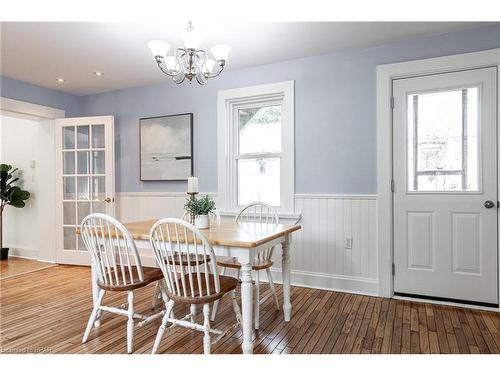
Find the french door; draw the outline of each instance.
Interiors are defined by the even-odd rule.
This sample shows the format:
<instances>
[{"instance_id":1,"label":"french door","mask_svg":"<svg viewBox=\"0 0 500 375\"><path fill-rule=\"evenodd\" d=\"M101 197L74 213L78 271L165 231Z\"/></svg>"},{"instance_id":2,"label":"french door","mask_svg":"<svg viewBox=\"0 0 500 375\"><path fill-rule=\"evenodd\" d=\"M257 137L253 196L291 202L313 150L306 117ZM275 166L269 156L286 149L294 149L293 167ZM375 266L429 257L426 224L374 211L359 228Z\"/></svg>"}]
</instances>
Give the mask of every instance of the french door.
<instances>
[{"instance_id":1,"label":"french door","mask_svg":"<svg viewBox=\"0 0 500 375\"><path fill-rule=\"evenodd\" d=\"M496 68L478 69L393 80L394 107L393 115L394 241L394 292L398 294L473 302L489 305L498 305L498 260L497 233L498 229L497 162L496 82L497 78Z\"/></svg>"},{"instance_id":2,"label":"french door","mask_svg":"<svg viewBox=\"0 0 500 375\"><path fill-rule=\"evenodd\" d=\"M90 257L80 237L75 233L83 218L92 213L105 213L114 217L114 124L114 118L110 116L68 118L55 120L56 156L56 229L57 263L66 264L90 265Z\"/></svg>"}]
</instances>

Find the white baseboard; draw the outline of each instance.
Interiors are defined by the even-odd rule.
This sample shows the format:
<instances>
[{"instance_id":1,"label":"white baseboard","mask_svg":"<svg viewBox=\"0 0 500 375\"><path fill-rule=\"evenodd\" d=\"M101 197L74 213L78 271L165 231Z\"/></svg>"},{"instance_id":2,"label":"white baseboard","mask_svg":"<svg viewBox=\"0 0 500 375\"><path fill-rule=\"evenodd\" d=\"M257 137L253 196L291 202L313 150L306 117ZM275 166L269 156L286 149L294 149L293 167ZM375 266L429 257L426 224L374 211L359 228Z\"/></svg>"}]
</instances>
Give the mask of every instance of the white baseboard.
<instances>
[{"instance_id":1,"label":"white baseboard","mask_svg":"<svg viewBox=\"0 0 500 375\"><path fill-rule=\"evenodd\" d=\"M37 260L38 258L38 250L31 248L20 246L5 246L10 249L9 252L9 256L10 256L29 259L33 259Z\"/></svg>"}]
</instances>

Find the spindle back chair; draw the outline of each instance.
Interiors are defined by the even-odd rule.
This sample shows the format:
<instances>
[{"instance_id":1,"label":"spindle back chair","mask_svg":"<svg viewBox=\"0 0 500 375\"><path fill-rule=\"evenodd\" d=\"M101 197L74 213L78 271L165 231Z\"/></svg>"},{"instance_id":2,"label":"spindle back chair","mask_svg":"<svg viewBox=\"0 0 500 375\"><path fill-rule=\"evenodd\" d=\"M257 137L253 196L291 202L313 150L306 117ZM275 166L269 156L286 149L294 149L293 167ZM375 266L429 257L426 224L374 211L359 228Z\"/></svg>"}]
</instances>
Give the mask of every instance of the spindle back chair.
<instances>
[{"instance_id":1,"label":"spindle back chair","mask_svg":"<svg viewBox=\"0 0 500 375\"><path fill-rule=\"evenodd\" d=\"M277 295L271 272L271 268L273 264L272 258L274 250L274 246L257 254L256 258L252 264L252 268L255 276L255 291L254 314L254 325L255 329L259 329L259 322L260 306L267 298L260 299L260 271L265 270L267 275L272 296L277 310L279 310L279 304ZM275 226L279 224L279 217L276 210L271 206L263 202L252 202L241 209L239 213L235 216L235 221L239 224L244 226L247 225ZM217 263L222 269L220 274L225 275L226 268L233 268L238 270L238 279L241 269L241 265L236 258L228 257L219 257ZM212 312L212 320L214 320L218 309L218 300L214 304Z\"/></svg>"},{"instance_id":2,"label":"spindle back chair","mask_svg":"<svg viewBox=\"0 0 500 375\"><path fill-rule=\"evenodd\" d=\"M237 279L219 275L215 262L215 253L209 241L201 231L182 219L166 218L156 222L150 230L150 243L157 263L163 273L167 285L166 292L168 299L166 311L151 353L156 353L168 323L182 326L204 332L204 353L210 353L211 341L210 333L218 334L216 342L230 330L221 331L210 328L210 303L222 298L226 293L230 293L237 322L231 329L240 324L241 316L234 292L238 283ZM197 324L190 313L181 319L177 319L170 314L176 302L194 305L203 305L204 325ZM206 259L200 263L199 259Z\"/></svg>"},{"instance_id":3,"label":"spindle back chair","mask_svg":"<svg viewBox=\"0 0 500 375\"><path fill-rule=\"evenodd\" d=\"M99 293L85 331L82 343L87 342L92 326L103 310L104 311L127 316L127 350L130 354L133 350L134 318L142 320L139 326L161 317L162 311L148 316L134 312L134 290L145 286L156 281L159 290L165 292L162 283L163 275L160 269L143 267L134 241L126 228L117 220L105 214L95 213L83 218L80 232L83 241L90 255L93 266L97 275L97 283L100 289ZM128 291L127 309L105 306L101 305L106 291Z\"/></svg>"}]
</instances>

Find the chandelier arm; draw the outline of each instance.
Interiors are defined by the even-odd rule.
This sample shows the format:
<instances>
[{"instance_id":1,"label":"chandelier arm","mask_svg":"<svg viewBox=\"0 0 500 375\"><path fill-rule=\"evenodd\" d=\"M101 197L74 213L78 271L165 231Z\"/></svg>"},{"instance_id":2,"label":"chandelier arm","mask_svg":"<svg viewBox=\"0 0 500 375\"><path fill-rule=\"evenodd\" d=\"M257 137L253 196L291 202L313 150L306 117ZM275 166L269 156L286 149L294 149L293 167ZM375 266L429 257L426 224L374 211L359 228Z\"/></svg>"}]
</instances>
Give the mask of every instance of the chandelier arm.
<instances>
[{"instance_id":1,"label":"chandelier arm","mask_svg":"<svg viewBox=\"0 0 500 375\"><path fill-rule=\"evenodd\" d=\"M225 63L225 61L224 60L220 60L219 63L219 71L216 73L211 75L209 74L206 79L211 78L209 79L214 78L220 75L224 69Z\"/></svg>"},{"instance_id":2,"label":"chandelier arm","mask_svg":"<svg viewBox=\"0 0 500 375\"><path fill-rule=\"evenodd\" d=\"M160 62L158 62L158 66L161 71L165 74L171 77L173 77L178 74L180 73L178 72L176 73L172 72L172 73L167 70L165 66L165 68L162 67L162 63Z\"/></svg>"}]
</instances>

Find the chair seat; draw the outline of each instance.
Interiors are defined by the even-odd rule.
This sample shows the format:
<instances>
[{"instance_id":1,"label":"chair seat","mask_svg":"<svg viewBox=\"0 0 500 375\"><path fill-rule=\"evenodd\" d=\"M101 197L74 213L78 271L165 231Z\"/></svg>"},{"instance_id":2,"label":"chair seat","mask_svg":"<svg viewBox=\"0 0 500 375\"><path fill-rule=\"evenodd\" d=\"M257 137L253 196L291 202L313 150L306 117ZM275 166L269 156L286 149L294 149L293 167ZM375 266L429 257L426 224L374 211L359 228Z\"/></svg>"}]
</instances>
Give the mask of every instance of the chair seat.
<instances>
[{"instance_id":1,"label":"chair seat","mask_svg":"<svg viewBox=\"0 0 500 375\"><path fill-rule=\"evenodd\" d=\"M97 282L99 287L102 289L110 291L127 291L137 289L145 286L153 282L160 280L164 278L162 272L160 268L142 267L144 276L144 280L140 282L138 275L137 269L134 265L132 268L132 274L134 279L134 283L130 283L130 275L128 269L128 267L124 267L125 273L125 281L128 283L125 285L111 285L103 283L99 281ZM120 284L124 283L123 282L123 277L121 271L118 266L117 273ZM115 281L115 275L113 272L113 281Z\"/></svg>"},{"instance_id":2,"label":"chair seat","mask_svg":"<svg viewBox=\"0 0 500 375\"><path fill-rule=\"evenodd\" d=\"M200 272L202 289L200 294L200 292L196 278L196 274L193 274L194 288L193 294L190 288L189 275L184 275L184 282L186 286L186 293L188 297L180 296L167 291L169 298L177 302L192 304L206 304L220 299L227 293L235 289L239 283L237 278L219 275L220 288L220 292L215 294L215 286L213 277L209 274L210 295L207 296L205 274ZM179 278L179 287L181 291L183 295L182 284L182 280Z\"/></svg>"},{"instance_id":3,"label":"chair seat","mask_svg":"<svg viewBox=\"0 0 500 375\"><path fill-rule=\"evenodd\" d=\"M217 265L221 267L225 267L229 268L240 269L241 265L236 257L217 257ZM273 261L266 259L255 259L252 264L252 270L256 270L254 271L270 268L273 266Z\"/></svg>"}]
</instances>

